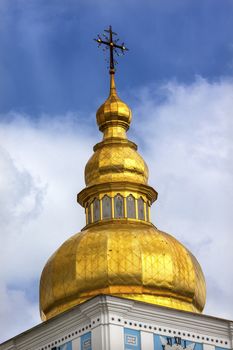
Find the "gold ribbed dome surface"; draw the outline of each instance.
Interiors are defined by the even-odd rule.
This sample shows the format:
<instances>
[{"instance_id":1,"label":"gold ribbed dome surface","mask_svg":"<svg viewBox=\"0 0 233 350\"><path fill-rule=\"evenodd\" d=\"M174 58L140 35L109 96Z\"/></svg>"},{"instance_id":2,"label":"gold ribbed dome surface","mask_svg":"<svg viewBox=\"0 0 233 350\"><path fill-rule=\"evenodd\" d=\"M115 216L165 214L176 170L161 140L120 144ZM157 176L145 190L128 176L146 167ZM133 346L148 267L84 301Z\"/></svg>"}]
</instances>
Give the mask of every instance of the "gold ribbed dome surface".
<instances>
[{"instance_id":1,"label":"gold ribbed dome surface","mask_svg":"<svg viewBox=\"0 0 233 350\"><path fill-rule=\"evenodd\" d=\"M87 186L90 186L94 184L110 182L123 181L130 181L138 183L147 184L148 178L148 167L143 159L136 150L133 144L128 141L125 142L105 143L100 146L95 152L88 162L85 168L85 181Z\"/></svg>"},{"instance_id":2,"label":"gold ribbed dome surface","mask_svg":"<svg viewBox=\"0 0 233 350\"><path fill-rule=\"evenodd\" d=\"M40 289L41 315L43 319L48 319L73 306L81 303L98 294L108 294L151 303L193 312L201 312L205 303L205 281L200 267L196 259L185 247L169 234L159 231L151 224L127 223L123 221L106 223L101 225L91 227L73 236L60 247L48 261L42 273Z\"/></svg>"}]
</instances>

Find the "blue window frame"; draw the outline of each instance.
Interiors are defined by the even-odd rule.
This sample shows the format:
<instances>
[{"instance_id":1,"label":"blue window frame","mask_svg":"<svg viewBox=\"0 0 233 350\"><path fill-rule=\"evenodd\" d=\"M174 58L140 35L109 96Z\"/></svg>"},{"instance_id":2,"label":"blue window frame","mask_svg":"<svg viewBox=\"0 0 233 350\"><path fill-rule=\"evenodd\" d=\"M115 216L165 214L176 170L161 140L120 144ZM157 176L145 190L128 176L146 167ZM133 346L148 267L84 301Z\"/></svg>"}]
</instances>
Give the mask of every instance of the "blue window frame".
<instances>
[{"instance_id":1,"label":"blue window frame","mask_svg":"<svg viewBox=\"0 0 233 350\"><path fill-rule=\"evenodd\" d=\"M81 336L81 350L92 350L91 336L91 332L89 332Z\"/></svg>"},{"instance_id":2,"label":"blue window frame","mask_svg":"<svg viewBox=\"0 0 233 350\"><path fill-rule=\"evenodd\" d=\"M124 331L124 342L125 350L141 350L141 345L140 332L136 330L125 328Z\"/></svg>"}]
</instances>

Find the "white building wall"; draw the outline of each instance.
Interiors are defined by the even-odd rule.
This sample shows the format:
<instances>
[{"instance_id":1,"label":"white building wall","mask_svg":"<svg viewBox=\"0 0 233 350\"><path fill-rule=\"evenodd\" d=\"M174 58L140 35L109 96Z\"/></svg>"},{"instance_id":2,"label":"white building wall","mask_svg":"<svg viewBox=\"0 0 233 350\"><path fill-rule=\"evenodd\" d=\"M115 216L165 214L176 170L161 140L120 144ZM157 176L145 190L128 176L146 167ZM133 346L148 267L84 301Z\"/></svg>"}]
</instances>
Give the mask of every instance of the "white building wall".
<instances>
[{"instance_id":1,"label":"white building wall","mask_svg":"<svg viewBox=\"0 0 233 350\"><path fill-rule=\"evenodd\" d=\"M72 350L81 350L80 337L75 339L72 341Z\"/></svg>"},{"instance_id":2,"label":"white building wall","mask_svg":"<svg viewBox=\"0 0 233 350\"><path fill-rule=\"evenodd\" d=\"M110 350L124 350L124 328L121 326L114 325L110 325L109 327L110 345Z\"/></svg>"},{"instance_id":3,"label":"white building wall","mask_svg":"<svg viewBox=\"0 0 233 350\"><path fill-rule=\"evenodd\" d=\"M215 350L215 346L207 344L203 344L203 350Z\"/></svg>"},{"instance_id":4,"label":"white building wall","mask_svg":"<svg viewBox=\"0 0 233 350\"><path fill-rule=\"evenodd\" d=\"M99 326L95 328L94 328L91 333L91 338L92 350L98 350L103 348L104 339L103 338L103 326Z\"/></svg>"},{"instance_id":5,"label":"white building wall","mask_svg":"<svg viewBox=\"0 0 233 350\"><path fill-rule=\"evenodd\" d=\"M153 334L151 333L142 331L141 334L141 350L154 350L154 343Z\"/></svg>"}]
</instances>

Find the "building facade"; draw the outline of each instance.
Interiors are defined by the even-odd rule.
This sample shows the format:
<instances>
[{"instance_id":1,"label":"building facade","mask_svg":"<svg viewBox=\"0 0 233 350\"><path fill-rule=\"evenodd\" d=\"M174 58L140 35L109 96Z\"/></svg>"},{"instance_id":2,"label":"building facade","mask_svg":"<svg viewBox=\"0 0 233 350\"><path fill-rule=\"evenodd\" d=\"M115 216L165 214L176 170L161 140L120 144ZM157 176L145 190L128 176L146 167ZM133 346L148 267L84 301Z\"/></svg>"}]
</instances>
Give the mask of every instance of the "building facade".
<instances>
[{"instance_id":1,"label":"building facade","mask_svg":"<svg viewBox=\"0 0 233 350\"><path fill-rule=\"evenodd\" d=\"M100 295L50 319L4 343L0 346L0 350L123 350L217 350L232 349L233 335L233 322L200 314L182 311L127 299L104 295Z\"/></svg>"}]
</instances>

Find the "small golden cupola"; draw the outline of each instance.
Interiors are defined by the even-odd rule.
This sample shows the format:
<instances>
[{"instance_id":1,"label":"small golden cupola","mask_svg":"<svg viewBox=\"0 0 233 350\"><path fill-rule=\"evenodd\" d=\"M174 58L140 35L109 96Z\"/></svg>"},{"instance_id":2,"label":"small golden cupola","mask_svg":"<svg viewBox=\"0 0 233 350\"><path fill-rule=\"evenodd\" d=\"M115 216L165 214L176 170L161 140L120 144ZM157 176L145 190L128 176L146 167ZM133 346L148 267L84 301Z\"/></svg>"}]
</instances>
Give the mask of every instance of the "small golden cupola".
<instances>
[{"instance_id":1,"label":"small golden cupola","mask_svg":"<svg viewBox=\"0 0 233 350\"><path fill-rule=\"evenodd\" d=\"M118 45L113 39L113 34L111 26L108 31L110 39L104 40L100 37L96 40L100 45L105 44L110 50L110 91L108 99L98 110L96 115L98 127L103 134L103 140L95 145L93 154L87 163L85 170L85 178L86 186L78 195L77 199L79 204L85 208L86 218L86 225L81 232L74 235L59 247L48 261L43 269L40 282L40 312L43 320L48 319L99 294L107 294L187 311L202 312L205 304L206 292L205 281L200 265L192 253L172 236L159 230L150 221L150 207L157 198L157 192L148 185L148 168L145 162L138 152L136 144L127 139L126 133L131 121L131 110L117 95L114 79L114 66L113 53L115 49L126 51L124 44Z\"/></svg>"},{"instance_id":2,"label":"small golden cupola","mask_svg":"<svg viewBox=\"0 0 233 350\"><path fill-rule=\"evenodd\" d=\"M103 133L103 141L94 146L94 153L88 162L85 168L85 181L87 186L96 185L101 183L106 184L110 182L125 182L147 184L148 178L148 168L145 162L138 152L136 144L128 140L126 134L130 124L131 118L131 110L125 103L121 101L117 94L114 79L114 73L110 70L110 91L108 99L105 102L98 110L96 114L97 123L100 129Z\"/></svg>"},{"instance_id":3,"label":"small golden cupola","mask_svg":"<svg viewBox=\"0 0 233 350\"><path fill-rule=\"evenodd\" d=\"M98 127L99 125L99 130L104 132L104 138L113 137L117 136L121 137L125 134L123 133L128 130L132 118L132 114L131 110L126 103L125 103L118 97L115 84L114 76L114 72L110 72L110 91L109 96L105 102L101 105L97 111L96 116Z\"/></svg>"}]
</instances>

